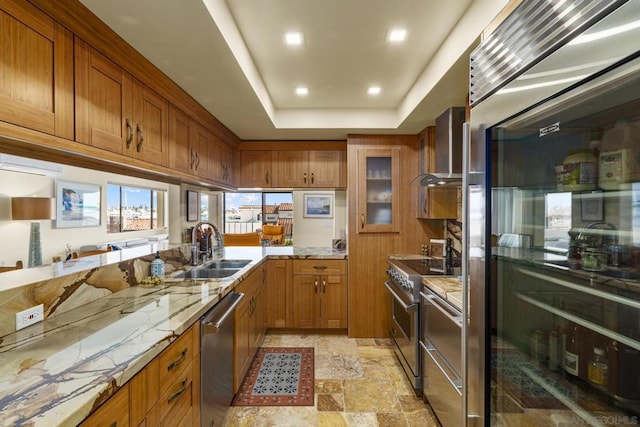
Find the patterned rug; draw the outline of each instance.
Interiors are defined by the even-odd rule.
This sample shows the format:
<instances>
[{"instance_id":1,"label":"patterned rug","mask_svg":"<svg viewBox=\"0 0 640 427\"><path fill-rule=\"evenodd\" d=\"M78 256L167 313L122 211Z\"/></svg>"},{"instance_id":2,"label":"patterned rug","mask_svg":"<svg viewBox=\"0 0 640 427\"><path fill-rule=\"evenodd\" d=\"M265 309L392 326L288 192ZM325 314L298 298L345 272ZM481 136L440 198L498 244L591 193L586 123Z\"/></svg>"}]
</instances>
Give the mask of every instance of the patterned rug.
<instances>
[{"instance_id":1,"label":"patterned rug","mask_svg":"<svg viewBox=\"0 0 640 427\"><path fill-rule=\"evenodd\" d=\"M260 348L257 353L247 374L232 404L234 406L314 406L314 348L290 348L276 347L274 348Z\"/></svg>"}]
</instances>

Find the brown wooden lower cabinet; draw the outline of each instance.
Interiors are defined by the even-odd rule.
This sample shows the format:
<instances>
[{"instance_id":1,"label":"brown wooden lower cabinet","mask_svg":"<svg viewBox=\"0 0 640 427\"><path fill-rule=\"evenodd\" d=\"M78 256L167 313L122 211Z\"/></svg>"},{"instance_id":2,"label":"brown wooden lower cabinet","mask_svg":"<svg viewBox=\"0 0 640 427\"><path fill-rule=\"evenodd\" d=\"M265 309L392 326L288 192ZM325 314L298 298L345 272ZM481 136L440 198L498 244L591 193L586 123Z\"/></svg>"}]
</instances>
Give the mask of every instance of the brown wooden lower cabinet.
<instances>
[{"instance_id":1,"label":"brown wooden lower cabinet","mask_svg":"<svg viewBox=\"0 0 640 427\"><path fill-rule=\"evenodd\" d=\"M92 414L79 425L82 427L109 427L114 426L121 427L125 427L129 426L129 407L130 395L129 384L125 384L110 398Z\"/></svg>"},{"instance_id":2,"label":"brown wooden lower cabinet","mask_svg":"<svg viewBox=\"0 0 640 427\"><path fill-rule=\"evenodd\" d=\"M282 328L289 327L291 323L290 316L290 311L286 309L291 306L292 260L286 259L273 259L267 261L265 282L267 306L267 326L271 328Z\"/></svg>"},{"instance_id":3,"label":"brown wooden lower cabinet","mask_svg":"<svg viewBox=\"0 0 640 427\"><path fill-rule=\"evenodd\" d=\"M244 298L237 307L234 314L234 394L238 391L243 380L258 349L261 345L266 331L266 300L264 290L264 267L260 266L236 287L236 291L244 294Z\"/></svg>"},{"instance_id":4,"label":"brown wooden lower cabinet","mask_svg":"<svg viewBox=\"0 0 640 427\"><path fill-rule=\"evenodd\" d=\"M347 265L345 260L294 260L293 265L292 302L292 328L326 328L331 329L347 327Z\"/></svg>"},{"instance_id":5,"label":"brown wooden lower cabinet","mask_svg":"<svg viewBox=\"0 0 640 427\"><path fill-rule=\"evenodd\" d=\"M118 426L148 427L167 426L192 426L200 425L200 366L199 343L199 323L196 323L137 374L83 422L80 426Z\"/></svg>"}]
</instances>

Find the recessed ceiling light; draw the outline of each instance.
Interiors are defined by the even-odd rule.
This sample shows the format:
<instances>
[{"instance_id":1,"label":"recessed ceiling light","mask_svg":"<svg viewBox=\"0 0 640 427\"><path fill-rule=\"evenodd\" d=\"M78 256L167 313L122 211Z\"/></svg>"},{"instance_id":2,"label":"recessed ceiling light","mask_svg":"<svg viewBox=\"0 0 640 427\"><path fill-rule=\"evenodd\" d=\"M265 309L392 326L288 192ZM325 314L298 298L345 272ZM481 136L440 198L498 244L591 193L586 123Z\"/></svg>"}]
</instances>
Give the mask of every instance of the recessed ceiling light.
<instances>
[{"instance_id":1,"label":"recessed ceiling light","mask_svg":"<svg viewBox=\"0 0 640 427\"><path fill-rule=\"evenodd\" d=\"M404 41L406 37L407 32L406 29L403 29L399 28L401 29L396 29L390 30L386 39L390 42L396 43Z\"/></svg>"},{"instance_id":2,"label":"recessed ceiling light","mask_svg":"<svg viewBox=\"0 0 640 427\"><path fill-rule=\"evenodd\" d=\"M305 96L308 95L309 91L310 90L306 87L296 87L295 91L297 95L301 96Z\"/></svg>"},{"instance_id":3,"label":"recessed ceiling light","mask_svg":"<svg viewBox=\"0 0 640 427\"><path fill-rule=\"evenodd\" d=\"M378 86L372 86L368 88L367 93L370 95L376 95L380 94L381 90L382 89Z\"/></svg>"},{"instance_id":4,"label":"recessed ceiling light","mask_svg":"<svg viewBox=\"0 0 640 427\"><path fill-rule=\"evenodd\" d=\"M298 32L289 32L285 33L285 42L287 45L294 46L302 45L303 41L303 37L302 33Z\"/></svg>"}]
</instances>

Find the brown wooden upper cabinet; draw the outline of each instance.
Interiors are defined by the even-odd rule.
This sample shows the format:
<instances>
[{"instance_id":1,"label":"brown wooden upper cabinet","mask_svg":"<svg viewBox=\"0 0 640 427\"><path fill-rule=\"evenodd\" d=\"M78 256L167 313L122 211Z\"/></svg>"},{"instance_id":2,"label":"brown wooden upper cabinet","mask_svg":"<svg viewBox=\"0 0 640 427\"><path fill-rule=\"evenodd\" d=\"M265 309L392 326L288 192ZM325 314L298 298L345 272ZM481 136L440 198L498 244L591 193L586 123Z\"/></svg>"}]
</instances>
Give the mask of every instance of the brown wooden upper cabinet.
<instances>
[{"instance_id":1,"label":"brown wooden upper cabinet","mask_svg":"<svg viewBox=\"0 0 640 427\"><path fill-rule=\"evenodd\" d=\"M357 218L357 233L382 232L398 232L400 228L399 223L399 206L400 200L398 191L400 175L400 147L369 147L363 146L356 149L357 165L356 176Z\"/></svg>"},{"instance_id":2,"label":"brown wooden upper cabinet","mask_svg":"<svg viewBox=\"0 0 640 427\"><path fill-rule=\"evenodd\" d=\"M235 179L234 162L235 158L234 149L225 143L214 135L214 141L212 147L212 153L211 157L212 163L212 170L213 174L212 179L217 182L226 185L231 186L235 186Z\"/></svg>"},{"instance_id":3,"label":"brown wooden upper cabinet","mask_svg":"<svg viewBox=\"0 0 640 427\"><path fill-rule=\"evenodd\" d=\"M266 150L258 150L254 151L240 151L240 180L239 187L246 187L269 188L273 186L272 160L274 152Z\"/></svg>"},{"instance_id":4,"label":"brown wooden upper cabinet","mask_svg":"<svg viewBox=\"0 0 640 427\"><path fill-rule=\"evenodd\" d=\"M455 219L460 217L459 187L421 187L418 192L418 207L417 218L424 219ZM435 127L427 127L419 136L421 174L435 170L434 142L435 140Z\"/></svg>"},{"instance_id":5,"label":"brown wooden upper cabinet","mask_svg":"<svg viewBox=\"0 0 640 427\"><path fill-rule=\"evenodd\" d=\"M27 2L0 0L0 120L21 126L72 140L74 135L73 122L73 34Z\"/></svg>"},{"instance_id":6,"label":"brown wooden upper cabinet","mask_svg":"<svg viewBox=\"0 0 640 427\"><path fill-rule=\"evenodd\" d=\"M345 187L344 181L343 160L346 154L342 151L304 151L276 151L274 155L274 187L295 188L328 188Z\"/></svg>"},{"instance_id":7,"label":"brown wooden upper cabinet","mask_svg":"<svg viewBox=\"0 0 640 427\"><path fill-rule=\"evenodd\" d=\"M147 162L167 167L168 159L168 102L155 92L141 83L124 70L77 37L75 42L76 114L76 140L94 147L129 156Z\"/></svg>"}]
</instances>

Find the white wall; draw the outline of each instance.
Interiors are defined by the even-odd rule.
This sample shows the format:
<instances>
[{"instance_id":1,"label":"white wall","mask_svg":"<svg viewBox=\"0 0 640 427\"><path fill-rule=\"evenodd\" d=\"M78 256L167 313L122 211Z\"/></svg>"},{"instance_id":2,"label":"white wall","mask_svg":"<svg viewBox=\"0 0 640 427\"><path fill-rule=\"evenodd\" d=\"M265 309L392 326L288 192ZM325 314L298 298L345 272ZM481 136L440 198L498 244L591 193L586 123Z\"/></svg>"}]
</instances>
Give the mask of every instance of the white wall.
<instances>
[{"instance_id":1,"label":"white wall","mask_svg":"<svg viewBox=\"0 0 640 427\"><path fill-rule=\"evenodd\" d=\"M195 191L198 193L198 207L201 202L200 197L204 191L208 195L209 209L209 221L216 225L222 233L223 232L222 192L212 191L199 187L187 184L183 184L180 186L170 186L168 195L170 202L169 209L169 213L171 220L169 223L169 235L170 243L175 244L184 243L183 234L186 228L194 227L200 219L196 221L186 222L186 190Z\"/></svg>"},{"instance_id":2,"label":"white wall","mask_svg":"<svg viewBox=\"0 0 640 427\"><path fill-rule=\"evenodd\" d=\"M346 192L329 190L313 191L304 190L304 191L293 191L294 216L293 239L295 247L332 247L332 239L344 238L346 227ZM334 207L333 218L305 218L303 206L304 200L304 194L332 194L334 197Z\"/></svg>"},{"instance_id":3,"label":"white wall","mask_svg":"<svg viewBox=\"0 0 640 427\"><path fill-rule=\"evenodd\" d=\"M97 227L55 229L55 221L40 221L43 264L51 263L53 255L64 255L66 244L70 244L73 250L77 250L80 246L84 245L129 239L167 233L169 229L150 230L146 231L106 234L106 183L140 186L162 190L169 190L174 185L153 181L64 165L62 175L57 179L101 185L102 189L102 200L101 225ZM3 243L0 247L0 264L13 265L18 260L22 260L26 268L28 260L30 225L31 221L11 221L11 197L37 196L54 198L56 178L0 170L0 233ZM167 220L170 225L174 214L170 207ZM169 201L171 201L171 191L169 191Z\"/></svg>"}]
</instances>

